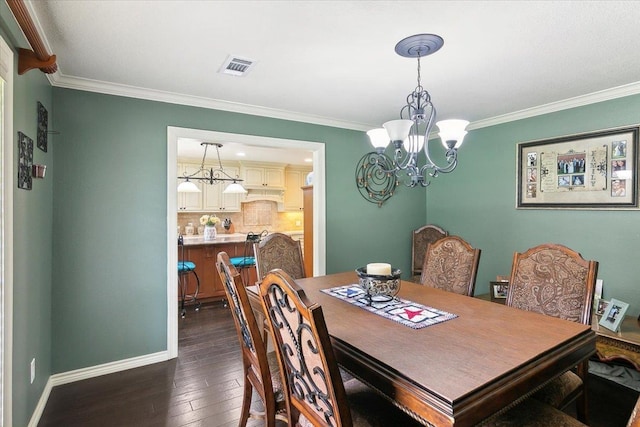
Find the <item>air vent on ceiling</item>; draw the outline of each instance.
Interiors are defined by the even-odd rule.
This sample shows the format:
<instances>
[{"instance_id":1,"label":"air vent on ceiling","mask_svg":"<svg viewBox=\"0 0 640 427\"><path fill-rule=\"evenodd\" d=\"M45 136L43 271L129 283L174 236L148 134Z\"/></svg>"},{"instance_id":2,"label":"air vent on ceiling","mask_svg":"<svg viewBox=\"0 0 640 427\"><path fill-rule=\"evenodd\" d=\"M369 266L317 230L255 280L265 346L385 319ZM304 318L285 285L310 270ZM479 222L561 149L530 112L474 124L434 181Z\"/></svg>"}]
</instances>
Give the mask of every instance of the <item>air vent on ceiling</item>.
<instances>
[{"instance_id":1,"label":"air vent on ceiling","mask_svg":"<svg viewBox=\"0 0 640 427\"><path fill-rule=\"evenodd\" d=\"M218 72L222 73L237 76L243 76L248 73L255 63L255 61L247 58L243 58L233 55L229 55Z\"/></svg>"}]
</instances>

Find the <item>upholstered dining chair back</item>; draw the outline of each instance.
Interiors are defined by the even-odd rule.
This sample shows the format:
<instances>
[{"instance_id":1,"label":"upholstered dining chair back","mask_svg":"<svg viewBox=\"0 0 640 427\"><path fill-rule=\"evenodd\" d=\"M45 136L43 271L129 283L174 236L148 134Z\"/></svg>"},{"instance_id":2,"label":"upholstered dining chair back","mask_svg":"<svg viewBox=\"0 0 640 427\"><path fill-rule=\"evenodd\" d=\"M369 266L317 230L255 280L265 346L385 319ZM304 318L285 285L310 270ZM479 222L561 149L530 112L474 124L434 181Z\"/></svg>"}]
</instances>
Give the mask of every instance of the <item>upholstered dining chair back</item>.
<instances>
[{"instance_id":1,"label":"upholstered dining chair back","mask_svg":"<svg viewBox=\"0 0 640 427\"><path fill-rule=\"evenodd\" d=\"M286 421L284 396L275 353L267 354L266 347L260 335L260 331L241 277L237 270L230 260L226 252L219 252L216 266L225 290L230 310L234 321L242 352L244 376L244 390L241 417L239 425L245 426L249 417L264 419L266 426L274 427L276 418ZM262 413L250 411L253 388L260 395L265 409Z\"/></svg>"},{"instance_id":2,"label":"upholstered dining chair back","mask_svg":"<svg viewBox=\"0 0 640 427\"><path fill-rule=\"evenodd\" d=\"M298 279L306 277L301 246L300 242L293 239L289 236L281 233L272 233L263 238L260 242L254 244L254 250L258 280L262 279L270 271L277 268L283 270L294 279Z\"/></svg>"},{"instance_id":3,"label":"upholstered dining chair back","mask_svg":"<svg viewBox=\"0 0 640 427\"><path fill-rule=\"evenodd\" d=\"M421 274L425 255L428 245L448 235L448 232L437 226L432 224L428 224L417 229L412 232L412 261L411 265L412 273L415 282L418 282Z\"/></svg>"},{"instance_id":4,"label":"upholstered dining chair back","mask_svg":"<svg viewBox=\"0 0 640 427\"><path fill-rule=\"evenodd\" d=\"M289 426L303 425L326 426L352 426L352 421L344 387L334 355L321 306L310 302L302 289L296 284L291 276L282 270L276 269L267 274L260 285L261 301L271 329L280 368L282 373L287 404L287 411L290 415Z\"/></svg>"},{"instance_id":5,"label":"upholstered dining chair back","mask_svg":"<svg viewBox=\"0 0 640 427\"><path fill-rule=\"evenodd\" d=\"M586 260L577 252L560 244L547 243L531 248L523 253L514 254L506 304L512 307L543 314L587 325L591 324L591 314L598 267L598 262ZM559 409L563 409L572 402L577 400L576 409L578 419L588 425L588 403L585 384L588 376L588 360L577 365L575 372L568 371L553 380L532 396L534 398Z\"/></svg>"},{"instance_id":6,"label":"upholstered dining chair back","mask_svg":"<svg viewBox=\"0 0 640 427\"><path fill-rule=\"evenodd\" d=\"M507 300L506 305L513 307L590 325L594 291L597 276L598 262L585 260L579 253L563 245L547 243L532 248L523 253L514 253Z\"/></svg>"},{"instance_id":7,"label":"upholstered dining chair back","mask_svg":"<svg viewBox=\"0 0 640 427\"><path fill-rule=\"evenodd\" d=\"M473 296L481 250L473 247L459 236L447 236L429 244L424 257L420 283L424 285L463 295Z\"/></svg>"}]
</instances>

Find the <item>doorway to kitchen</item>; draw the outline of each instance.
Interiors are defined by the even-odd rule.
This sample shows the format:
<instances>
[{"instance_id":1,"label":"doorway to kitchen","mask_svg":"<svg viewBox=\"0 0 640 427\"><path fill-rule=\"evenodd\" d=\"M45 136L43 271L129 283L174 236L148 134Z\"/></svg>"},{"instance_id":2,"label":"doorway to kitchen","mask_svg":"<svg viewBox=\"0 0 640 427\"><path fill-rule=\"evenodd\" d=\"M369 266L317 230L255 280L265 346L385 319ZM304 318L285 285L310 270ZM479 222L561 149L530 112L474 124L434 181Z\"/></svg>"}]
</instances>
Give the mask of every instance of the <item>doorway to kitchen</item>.
<instances>
[{"instance_id":1,"label":"doorway to kitchen","mask_svg":"<svg viewBox=\"0 0 640 427\"><path fill-rule=\"evenodd\" d=\"M177 194L176 190L177 172L177 152L179 139L194 139L213 142L242 144L251 147L266 147L271 148L305 150L313 153L313 262L314 266L313 270L316 275L324 275L326 270L325 259L326 238L325 217L325 143L318 142L275 138L175 127L168 127L167 132L167 280L167 358L175 358L178 354L178 288L176 266L178 261L177 246Z\"/></svg>"},{"instance_id":2,"label":"doorway to kitchen","mask_svg":"<svg viewBox=\"0 0 640 427\"><path fill-rule=\"evenodd\" d=\"M12 425L12 391L13 315L13 187L14 183L13 150L13 85L14 55L4 39L0 36L0 168L2 172L0 176L0 425Z\"/></svg>"}]
</instances>

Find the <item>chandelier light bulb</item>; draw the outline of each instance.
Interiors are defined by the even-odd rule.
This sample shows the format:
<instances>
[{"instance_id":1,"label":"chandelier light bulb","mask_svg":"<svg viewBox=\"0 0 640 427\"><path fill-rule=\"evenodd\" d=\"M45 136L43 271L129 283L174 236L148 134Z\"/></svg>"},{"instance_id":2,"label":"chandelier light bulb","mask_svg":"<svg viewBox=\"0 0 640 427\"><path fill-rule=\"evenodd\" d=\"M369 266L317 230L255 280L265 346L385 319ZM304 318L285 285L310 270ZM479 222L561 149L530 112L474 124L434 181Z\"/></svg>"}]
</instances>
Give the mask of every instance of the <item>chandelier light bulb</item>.
<instances>
[{"instance_id":1,"label":"chandelier light bulb","mask_svg":"<svg viewBox=\"0 0 640 427\"><path fill-rule=\"evenodd\" d=\"M234 182L228 185L223 191L223 193L228 194L242 194L247 193L247 191L243 186L238 183L234 181Z\"/></svg>"},{"instance_id":2,"label":"chandelier light bulb","mask_svg":"<svg viewBox=\"0 0 640 427\"><path fill-rule=\"evenodd\" d=\"M423 149L425 137L422 135L417 135L415 136L410 136L406 139L404 140L403 145L404 148L406 152L411 153L417 153L421 151ZM417 144L415 143L412 144L411 142L413 138L417 138Z\"/></svg>"},{"instance_id":3,"label":"chandelier light bulb","mask_svg":"<svg viewBox=\"0 0 640 427\"><path fill-rule=\"evenodd\" d=\"M378 151L381 152L385 150L390 141L387 131L383 128L370 129L372 130L367 131L367 134L373 147Z\"/></svg>"},{"instance_id":4,"label":"chandelier light bulb","mask_svg":"<svg viewBox=\"0 0 640 427\"><path fill-rule=\"evenodd\" d=\"M443 146L447 149L458 148L460 147L467 132L465 129L469 122L465 120L452 119L450 120L444 120L436 123L439 129L439 135L442 141Z\"/></svg>"},{"instance_id":5,"label":"chandelier light bulb","mask_svg":"<svg viewBox=\"0 0 640 427\"><path fill-rule=\"evenodd\" d=\"M396 120L392 120L384 123L383 126L386 130L391 141L404 141L408 138L411 128L414 124L413 121L404 119L400 119Z\"/></svg>"},{"instance_id":6,"label":"chandelier light bulb","mask_svg":"<svg viewBox=\"0 0 640 427\"><path fill-rule=\"evenodd\" d=\"M177 192L184 193L200 193L201 191L195 184L187 179L187 180L183 182L178 185Z\"/></svg>"}]
</instances>

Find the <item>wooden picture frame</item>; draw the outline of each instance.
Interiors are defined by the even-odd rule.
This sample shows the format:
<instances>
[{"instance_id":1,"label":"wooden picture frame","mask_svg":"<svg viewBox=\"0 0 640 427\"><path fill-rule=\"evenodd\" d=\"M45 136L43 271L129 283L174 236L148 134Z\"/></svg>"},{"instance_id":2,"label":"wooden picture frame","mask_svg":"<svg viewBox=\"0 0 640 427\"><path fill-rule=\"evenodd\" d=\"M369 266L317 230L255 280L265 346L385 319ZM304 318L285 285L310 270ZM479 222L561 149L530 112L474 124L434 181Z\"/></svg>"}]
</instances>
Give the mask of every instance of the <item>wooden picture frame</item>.
<instances>
[{"instance_id":1,"label":"wooden picture frame","mask_svg":"<svg viewBox=\"0 0 640 427\"><path fill-rule=\"evenodd\" d=\"M506 299L508 295L509 282L501 281L491 281L490 284L490 293L491 301L502 300Z\"/></svg>"},{"instance_id":2,"label":"wooden picture frame","mask_svg":"<svg viewBox=\"0 0 640 427\"><path fill-rule=\"evenodd\" d=\"M617 332L622 321L629 306L629 304L612 298L610 301L599 322L599 325L611 330L614 332Z\"/></svg>"},{"instance_id":3,"label":"wooden picture frame","mask_svg":"<svg viewBox=\"0 0 640 427\"><path fill-rule=\"evenodd\" d=\"M517 209L638 209L638 151L640 128L636 125L541 140L519 143L517 147Z\"/></svg>"}]
</instances>

